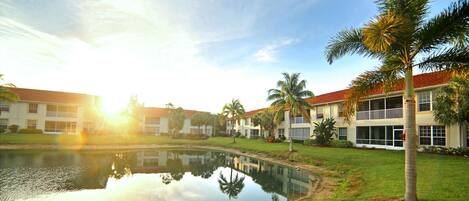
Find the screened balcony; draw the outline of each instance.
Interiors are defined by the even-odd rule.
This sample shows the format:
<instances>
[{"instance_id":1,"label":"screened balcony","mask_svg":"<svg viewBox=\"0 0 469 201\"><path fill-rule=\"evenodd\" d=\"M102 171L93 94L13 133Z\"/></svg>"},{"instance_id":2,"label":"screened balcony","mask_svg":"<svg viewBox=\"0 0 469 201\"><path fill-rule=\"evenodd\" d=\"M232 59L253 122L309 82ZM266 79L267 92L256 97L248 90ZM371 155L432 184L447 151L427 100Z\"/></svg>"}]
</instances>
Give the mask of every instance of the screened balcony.
<instances>
[{"instance_id":1,"label":"screened balcony","mask_svg":"<svg viewBox=\"0 0 469 201\"><path fill-rule=\"evenodd\" d=\"M358 105L356 117L357 120L364 120L383 119L402 118L403 110L403 100L401 95L397 97L386 98L380 99L376 99L362 102Z\"/></svg>"}]
</instances>

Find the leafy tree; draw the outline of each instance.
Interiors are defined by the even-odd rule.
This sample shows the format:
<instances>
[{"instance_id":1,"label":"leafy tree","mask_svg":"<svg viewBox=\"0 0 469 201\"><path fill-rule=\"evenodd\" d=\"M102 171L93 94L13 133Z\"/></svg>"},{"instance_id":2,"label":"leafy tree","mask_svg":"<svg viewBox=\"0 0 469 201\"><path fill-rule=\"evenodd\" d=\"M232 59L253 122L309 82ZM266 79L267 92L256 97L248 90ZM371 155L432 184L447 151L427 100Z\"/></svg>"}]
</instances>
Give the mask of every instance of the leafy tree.
<instances>
[{"instance_id":1,"label":"leafy tree","mask_svg":"<svg viewBox=\"0 0 469 201\"><path fill-rule=\"evenodd\" d=\"M185 116L185 112L183 108L181 107L176 108L170 103L166 105L166 107L168 111L168 117L170 133L175 136L176 136L183 127L184 125Z\"/></svg>"},{"instance_id":2,"label":"leafy tree","mask_svg":"<svg viewBox=\"0 0 469 201\"><path fill-rule=\"evenodd\" d=\"M239 99L232 99L231 103L225 104L222 110L222 114L226 120L227 119L232 120L235 125L240 123L241 118L243 118L245 111L244 106L240 103ZM233 124L233 129L235 132L233 132L231 133L233 137L233 143L236 143L236 139L235 141L236 136L235 131L236 133L235 127Z\"/></svg>"},{"instance_id":3,"label":"leafy tree","mask_svg":"<svg viewBox=\"0 0 469 201\"><path fill-rule=\"evenodd\" d=\"M336 135L335 121L334 118L330 117L322 120L319 122L314 122L315 126L313 132L316 138L316 142L321 145L329 145L333 138L332 137Z\"/></svg>"},{"instance_id":4,"label":"leafy tree","mask_svg":"<svg viewBox=\"0 0 469 201\"><path fill-rule=\"evenodd\" d=\"M131 96L127 105L124 112L125 115L128 119L128 125L127 132L132 134L136 134L140 132L141 132L142 114L143 108L143 104L139 102L137 96Z\"/></svg>"},{"instance_id":5,"label":"leafy tree","mask_svg":"<svg viewBox=\"0 0 469 201\"><path fill-rule=\"evenodd\" d=\"M404 127L407 134L405 150L405 172L406 178L405 201L417 201L416 188L416 151L415 98L413 80L413 68L429 71L446 70L467 71L469 67L469 54L467 42L459 42L455 45L455 39L467 38L469 27L469 1L463 0L453 3L441 13L429 19L425 19L429 11L428 0L377 0L379 14L363 27L343 30L333 37L326 49L326 56L329 63L347 54L358 54L381 60L381 65L377 69L365 72L352 81L350 92L345 103L345 113L348 120L354 113L358 102L376 88L380 88L387 92L395 88L400 78L404 77L405 120Z\"/></svg>"},{"instance_id":6,"label":"leafy tree","mask_svg":"<svg viewBox=\"0 0 469 201\"><path fill-rule=\"evenodd\" d=\"M268 131L269 132L269 136L272 136L277 125L277 124L275 120L275 113L273 109L271 108L267 108L260 113L261 124L260 125L263 129Z\"/></svg>"},{"instance_id":7,"label":"leafy tree","mask_svg":"<svg viewBox=\"0 0 469 201\"><path fill-rule=\"evenodd\" d=\"M14 87L16 86L10 83L0 83L0 102L7 103L11 103L16 102L19 98L16 94L9 89L9 88ZM3 81L3 74L0 74L0 81ZM0 112L1 114L1 110Z\"/></svg>"},{"instance_id":8,"label":"leafy tree","mask_svg":"<svg viewBox=\"0 0 469 201\"><path fill-rule=\"evenodd\" d=\"M277 82L277 89L270 89L268 92L268 100L273 101L271 105L276 110L275 118L278 122L282 118L285 111L289 111L289 142L290 140L289 152L293 152L293 142L291 134L291 126L293 117L301 115L309 122L310 116L308 112L311 107L304 99L312 97L315 95L310 91L305 89L306 87L306 80L300 80L300 74L298 73L291 74L283 73L284 79Z\"/></svg>"},{"instance_id":9,"label":"leafy tree","mask_svg":"<svg viewBox=\"0 0 469 201\"><path fill-rule=\"evenodd\" d=\"M201 134L201 129L200 127L204 125L206 121L205 117L206 119L205 113L201 113L199 112L195 114L194 114L191 119L191 123L193 126L197 126L198 127L198 131L199 133L197 134Z\"/></svg>"},{"instance_id":10,"label":"leafy tree","mask_svg":"<svg viewBox=\"0 0 469 201\"><path fill-rule=\"evenodd\" d=\"M260 133L262 133L263 129L261 125L262 121L261 117L261 113L259 112L255 114L251 117L251 122L254 127L260 126Z\"/></svg>"},{"instance_id":11,"label":"leafy tree","mask_svg":"<svg viewBox=\"0 0 469 201\"><path fill-rule=\"evenodd\" d=\"M447 125L456 124L460 125L461 133L464 140L462 140L462 146L467 146L466 137L467 133L467 127L469 123L469 80L461 77L455 77L449 82L448 86L441 88L437 94L436 99L433 105L433 114L436 120L442 123Z\"/></svg>"}]
</instances>

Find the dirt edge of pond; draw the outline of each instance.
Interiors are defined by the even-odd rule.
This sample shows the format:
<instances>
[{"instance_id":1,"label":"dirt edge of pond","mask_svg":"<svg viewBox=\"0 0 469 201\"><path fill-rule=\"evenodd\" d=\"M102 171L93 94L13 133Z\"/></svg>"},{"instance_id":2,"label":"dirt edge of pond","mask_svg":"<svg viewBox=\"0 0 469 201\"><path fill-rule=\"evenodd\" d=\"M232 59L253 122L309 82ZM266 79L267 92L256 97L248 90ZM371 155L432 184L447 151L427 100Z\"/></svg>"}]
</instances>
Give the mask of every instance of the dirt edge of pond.
<instances>
[{"instance_id":1,"label":"dirt edge of pond","mask_svg":"<svg viewBox=\"0 0 469 201\"><path fill-rule=\"evenodd\" d=\"M223 151L239 155L257 158L260 158L265 161L301 169L306 170L318 176L318 181L316 185L312 186L311 191L304 197L297 199L302 201L307 200L327 200L332 198L339 182L339 174L336 172L322 167L296 161L289 161L288 158L284 158L277 156L273 156L262 152L246 151L238 149L204 145L55 145L33 144L0 144L0 150L74 150L78 151L99 150L115 150L138 149L143 149L164 148L168 149L175 148L184 148L188 149L192 148L199 149Z\"/></svg>"}]
</instances>

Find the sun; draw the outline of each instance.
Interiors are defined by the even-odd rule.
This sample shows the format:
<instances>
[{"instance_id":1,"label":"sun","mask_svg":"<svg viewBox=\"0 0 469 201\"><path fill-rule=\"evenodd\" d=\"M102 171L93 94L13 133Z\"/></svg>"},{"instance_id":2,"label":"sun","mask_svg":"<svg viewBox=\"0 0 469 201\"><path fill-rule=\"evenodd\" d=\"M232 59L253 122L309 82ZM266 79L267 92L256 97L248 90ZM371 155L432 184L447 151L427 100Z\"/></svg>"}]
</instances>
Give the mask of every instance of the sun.
<instances>
[{"instance_id":1,"label":"sun","mask_svg":"<svg viewBox=\"0 0 469 201\"><path fill-rule=\"evenodd\" d=\"M127 103L127 99L115 96L104 96L102 99L102 111L107 115L116 115L120 113L126 109Z\"/></svg>"}]
</instances>

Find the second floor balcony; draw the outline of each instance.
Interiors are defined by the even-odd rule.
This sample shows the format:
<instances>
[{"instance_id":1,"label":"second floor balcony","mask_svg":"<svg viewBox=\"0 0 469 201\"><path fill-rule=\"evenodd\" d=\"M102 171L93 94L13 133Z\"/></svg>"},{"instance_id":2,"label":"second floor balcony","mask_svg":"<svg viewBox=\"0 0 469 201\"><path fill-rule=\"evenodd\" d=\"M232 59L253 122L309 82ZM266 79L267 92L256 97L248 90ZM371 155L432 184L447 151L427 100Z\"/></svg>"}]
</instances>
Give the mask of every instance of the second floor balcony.
<instances>
[{"instance_id":1,"label":"second floor balcony","mask_svg":"<svg viewBox=\"0 0 469 201\"><path fill-rule=\"evenodd\" d=\"M367 120L380 119L384 119L403 118L403 112L402 95L397 97L385 98L366 101L359 104L357 113L356 114L356 120Z\"/></svg>"}]
</instances>

